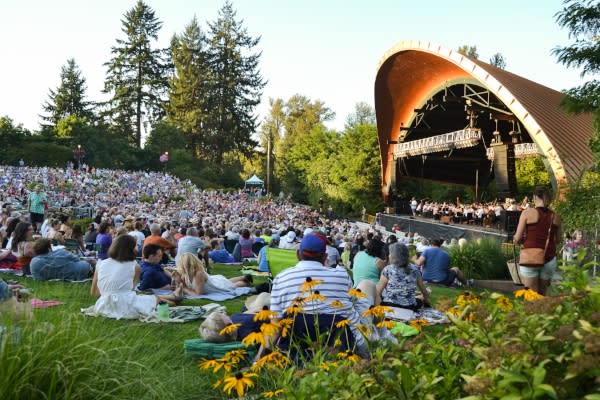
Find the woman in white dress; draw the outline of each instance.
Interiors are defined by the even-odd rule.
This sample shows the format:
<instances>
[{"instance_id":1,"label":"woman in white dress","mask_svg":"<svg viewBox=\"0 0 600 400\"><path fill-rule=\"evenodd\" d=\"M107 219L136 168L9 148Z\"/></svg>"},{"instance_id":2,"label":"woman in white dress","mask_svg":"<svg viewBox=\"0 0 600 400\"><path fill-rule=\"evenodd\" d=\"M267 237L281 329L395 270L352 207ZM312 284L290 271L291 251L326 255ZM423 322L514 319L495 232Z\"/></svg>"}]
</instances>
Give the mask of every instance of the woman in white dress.
<instances>
[{"instance_id":1,"label":"woman in white dress","mask_svg":"<svg viewBox=\"0 0 600 400\"><path fill-rule=\"evenodd\" d=\"M213 293L230 292L239 287L249 286L252 282L248 276L244 276L234 277L229 279L221 275L209 275L205 270L203 264L198 257L191 253L184 253L176 261L177 270L174 274L175 279L180 281L182 288L184 294L194 295L209 294Z\"/></svg>"},{"instance_id":2,"label":"woman in white dress","mask_svg":"<svg viewBox=\"0 0 600 400\"><path fill-rule=\"evenodd\" d=\"M99 262L96 267L92 283L91 292L93 296L99 297L94 307L95 314L117 319L136 319L143 316L151 315L159 302L165 301L172 306L182 299L182 285L178 287L173 295L164 296L146 295L137 295L134 289L140 280L141 268L136 262L137 243L135 238L129 235L122 235L115 238L108 251L108 258Z\"/></svg>"}]
</instances>

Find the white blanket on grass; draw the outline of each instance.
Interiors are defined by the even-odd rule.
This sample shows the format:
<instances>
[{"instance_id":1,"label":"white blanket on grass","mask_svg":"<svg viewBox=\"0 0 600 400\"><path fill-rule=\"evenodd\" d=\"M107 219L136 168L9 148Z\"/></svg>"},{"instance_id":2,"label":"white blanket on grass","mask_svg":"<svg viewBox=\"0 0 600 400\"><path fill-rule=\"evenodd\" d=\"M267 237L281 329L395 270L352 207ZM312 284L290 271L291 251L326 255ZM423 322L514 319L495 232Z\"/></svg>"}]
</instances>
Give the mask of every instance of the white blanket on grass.
<instances>
[{"instance_id":1,"label":"white blanket on grass","mask_svg":"<svg viewBox=\"0 0 600 400\"><path fill-rule=\"evenodd\" d=\"M187 294L183 297L186 299L207 299L213 301L222 301L231 299L249 294L254 293L254 288L250 287L239 287L234 290L226 292L218 292L206 294L198 295L189 295ZM158 295L166 295L173 294L173 290L163 289L152 289L153 294Z\"/></svg>"}]
</instances>

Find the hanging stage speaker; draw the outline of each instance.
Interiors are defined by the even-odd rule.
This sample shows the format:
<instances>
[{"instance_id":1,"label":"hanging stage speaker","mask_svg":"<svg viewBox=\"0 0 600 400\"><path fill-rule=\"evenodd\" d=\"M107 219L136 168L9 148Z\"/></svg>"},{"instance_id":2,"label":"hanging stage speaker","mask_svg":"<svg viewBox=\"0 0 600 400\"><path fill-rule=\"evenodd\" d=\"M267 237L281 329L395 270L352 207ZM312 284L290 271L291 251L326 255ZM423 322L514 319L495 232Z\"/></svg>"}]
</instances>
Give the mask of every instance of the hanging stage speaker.
<instances>
[{"instance_id":1,"label":"hanging stage speaker","mask_svg":"<svg viewBox=\"0 0 600 400\"><path fill-rule=\"evenodd\" d=\"M514 197L516 190L516 173L514 149L514 144L510 143L506 144L502 143L492 144L491 146L494 152L494 174L498 196L502 200L508 197L510 198Z\"/></svg>"}]
</instances>

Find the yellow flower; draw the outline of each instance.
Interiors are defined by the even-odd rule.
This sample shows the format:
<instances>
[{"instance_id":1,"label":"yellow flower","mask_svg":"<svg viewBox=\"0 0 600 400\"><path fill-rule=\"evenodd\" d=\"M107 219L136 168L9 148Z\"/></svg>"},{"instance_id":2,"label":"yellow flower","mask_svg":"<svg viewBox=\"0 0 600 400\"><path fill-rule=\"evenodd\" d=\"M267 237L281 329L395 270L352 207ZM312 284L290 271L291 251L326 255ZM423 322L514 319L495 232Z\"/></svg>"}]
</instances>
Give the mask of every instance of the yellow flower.
<instances>
[{"instance_id":1,"label":"yellow flower","mask_svg":"<svg viewBox=\"0 0 600 400\"><path fill-rule=\"evenodd\" d=\"M331 307L336 308L340 308L340 309L345 307L345 306L342 302L338 300L335 300L330 303L330 305Z\"/></svg>"},{"instance_id":2,"label":"yellow flower","mask_svg":"<svg viewBox=\"0 0 600 400\"><path fill-rule=\"evenodd\" d=\"M265 346L266 346L266 343L264 335L260 332L252 332L242 340L242 344L246 345L244 346L249 346L255 344L259 344Z\"/></svg>"},{"instance_id":3,"label":"yellow flower","mask_svg":"<svg viewBox=\"0 0 600 400\"><path fill-rule=\"evenodd\" d=\"M224 384L223 391L229 395L233 389L237 389L236 390L238 397L243 396L246 388L250 388L254 386L254 382L250 378L258 376L254 373L246 373L240 372L233 376L228 376L224 378Z\"/></svg>"},{"instance_id":4,"label":"yellow flower","mask_svg":"<svg viewBox=\"0 0 600 400\"><path fill-rule=\"evenodd\" d=\"M235 323L237 324L230 324L228 325L219 332L220 335L228 335L236 331L241 325L240 323Z\"/></svg>"},{"instance_id":5,"label":"yellow flower","mask_svg":"<svg viewBox=\"0 0 600 400\"><path fill-rule=\"evenodd\" d=\"M202 362L199 364L199 368L204 369L209 369L213 368L213 373L217 372L222 368L226 371L228 372L232 370L232 365L227 362L226 360L222 359L216 359L212 360L206 360Z\"/></svg>"},{"instance_id":6,"label":"yellow flower","mask_svg":"<svg viewBox=\"0 0 600 400\"><path fill-rule=\"evenodd\" d=\"M299 306L303 305L306 301L306 298L304 297L296 297L291 303Z\"/></svg>"},{"instance_id":7,"label":"yellow flower","mask_svg":"<svg viewBox=\"0 0 600 400\"><path fill-rule=\"evenodd\" d=\"M515 292L515 297L523 297L527 301L531 301L535 300L542 299L544 296L531 289L527 287L524 288Z\"/></svg>"},{"instance_id":8,"label":"yellow flower","mask_svg":"<svg viewBox=\"0 0 600 400\"><path fill-rule=\"evenodd\" d=\"M513 307L513 305L509 299L505 296L501 296L496 299L497 304L500 309L506 312L511 311Z\"/></svg>"},{"instance_id":9,"label":"yellow flower","mask_svg":"<svg viewBox=\"0 0 600 400\"><path fill-rule=\"evenodd\" d=\"M471 293L472 292L465 291L458 296L456 303L461 307L463 307L469 304L476 305L480 303L480 298L477 296Z\"/></svg>"},{"instance_id":10,"label":"yellow flower","mask_svg":"<svg viewBox=\"0 0 600 400\"><path fill-rule=\"evenodd\" d=\"M296 304L293 305L285 309L285 313L288 314L294 315L295 316L299 313L304 313L304 308Z\"/></svg>"},{"instance_id":11,"label":"yellow flower","mask_svg":"<svg viewBox=\"0 0 600 400\"><path fill-rule=\"evenodd\" d=\"M329 371L331 367L332 368L336 368L338 366L337 362L333 362L325 363L326 362L322 363L318 366L319 368L324 370L325 371Z\"/></svg>"},{"instance_id":12,"label":"yellow flower","mask_svg":"<svg viewBox=\"0 0 600 400\"><path fill-rule=\"evenodd\" d=\"M268 354L262 357L258 360L255 363L252 367L253 370L258 370L262 368L266 365L273 365L279 368L283 368L288 365L291 364L291 360L286 356L282 353L278 351L273 352Z\"/></svg>"},{"instance_id":13,"label":"yellow flower","mask_svg":"<svg viewBox=\"0 0 600 400\"><path fill-rule=\"evenodd\" d=\"M369 296L365 293L360 290L362 289L353 289L353 288L349 290L348 293L351 297L360 298L365 298Z\"/></svg>"},{"instance_id":14,"label":"yellow flower","mask_svg":"<svg viewBox=\"0 0 600 400\"><path fill-rule=\"evenodd\" d=\"M321 293L317 290L318 291L314 291L314 293L308 296L306 299L307 302L315 301L319 301L324 302L326 299L326 297L320 294Z\"/></svg>"},{"instance_id":15,"label":"yellow flower","mask_svg":"<svg viewBox=\"0 0 600 400\"><path fill-rule=\"evenodd\" d=\"M286 318L279 321L279 325L281 329L281 336L285 338L286 337L287 337L288 332L293 324L294 320L290 318Z\"/></svg>"},{"instance_id":16,"label":"yellow flower","mask_svg":"<svg viewBox=\"0 0 600 400\"><path fill-rule=\"evenodd\" d=\"M269 310L267 306L265 306L262 308L264 309L259 312L253 317L253 321L260 321L269 320L272 318L276 318L278 314L276 312Z\"/></svg>"},{"instance_id":17,"label":"yellow flower","mask_svg":"<svg viewBox=\"0 0 600 400\"><path fill-rule=\"evenodd\" d=\"M359 324L358 323L357 328L361 334L365 337L369 337L371 334L371 330L364 324Z\"/></svg>"},{"instance_id":18,"label":"yellow flower","mask_svg":"<svg viewBox=\"0 0 600 400\"><path fill-rule=\"evenodd\" d=\"M419 331L421 331L424 326L428 325L428 323L426 320L420 319L416 319L418 320L414 320L410 321L410 325Z\"/></svg>"},{"instance_id":19,"label":"yellow flower","mask_svg":"<svg viewBox=\"0 0 600 400\"><path fill-rule=\"evenodd\" d=\"M459 317L461 313L461 311L458 307L454 306L455 307L452 307L447 310L446 309L446 313L454 317Z\"/></svg>"},{"instance_id":20,"label":"yellow flower","mask_svg":"<svg viewBox=\"0 0 600 400\"><path fill-rule=\"evenodd\" d=\"M232 363L233 364L237 364L241 361L246 358L247 353L246 350L240 349L236 350L232 350L228 352L224 355L222 359L226 362Z\"/></svg>"},{"instance_id":21,"label":"yellow flower","mask_svg":"<svg viewBox=\"0 0 600 400\"><path fill-rule=\"evenodd\" d=\"M463 319L466 321L471 322L475 320L475 313L471 312L470 311Z\"/></svg>"},{"instance_id":22,"label":"yellow flower","mask_svg":"<svg viewBox=\"0 0 600 400\"><path fill-rule=\"evenodd\" d=\"M387 318L375 325L379 328L393 329L396 324L396 323Z\"/></svg>"},{"instance_id":23,"label":"yellow flower","mask_svg":"<svg viewBox=\"0 0 600 400\"><path fill-rule=\"evenodd\" d=\"M266 398L271 398L276 397L284 393L283 389L276 389L278 390L264 392L264 393L261 394Z\"/></svg>"},{"instance_id":24,"label":"yellow flower","mask_svg":"<svg viewBox=\"0 0 600 400\"><path fill-rule=\"evenodd\" d=\"M323 281L318 279L312 279L311 277L307 277L305 281L302 285L301 288L303 293L306 292L311 292L313 288L323 283Z\"/></svg>"},{"instance_id":25,"label":"yellow flower","mask_svg":"<svg viewBox=\"0 0 600 400\"><path fill-rule=\"evenodd\" d=\"M223 382L223 378L219 379L212 385L213 389L217 389Z\"/></svg>"},{"instance_id":26,"label":"yellow flower","mask_svg":"<svg viewBox=\"0 0 600 400\"><path fill-rule=\"evenodd\" d=\"M340 347L342 345L342 341L338 338L336 338L334 342L334 347Z\"/></svg>"},{"instance_id":27,"label":"yellow flower","mask_svg":"<svg viewBox=\"0 0 600 400\"><path fill-rule=\"evenodd\" d=\"M279 328L279 324L272 322L268 323L262 323L260 329L262 333L266 336L274 336L277 332Z\"/></svg>"},{"instance_id":28,"label":"yellow flower","mask_svg":"<svg viewBox=\"0 0 600 400\"><path fill-rule=\"evenodd\" d=\"M342 359L346 359L356 363L356 362L360 361L360 357L352 352L353 351L344 351L346 352L342 352L338 353L338 358Z\"/></svg>"},{"instance_id":29,"label":"yellow flower","mask_svg":"<svg viewBox=\"0 0 600 400\"><path fill-rule=\"evenodd\" d=\"M349 326L350 322L348 319L343 319L345 320L342 320L337 323L336 322L336 327L339 328L345 327Z\"/></svg>"},{"instance_id":30,"label":"yellow flower","mask_svg":"<svg viewBox=\"0 0 600 400\"><path fill-rule=\"evenodd\" d=\"M362 316L366 317L371 316L377 318L382 318L384 317L386 312L391 312L393 311L391 307L387 306L377 305L379 306L372 306L367 310L362 313Z\"/></svg>"}]
</instances>

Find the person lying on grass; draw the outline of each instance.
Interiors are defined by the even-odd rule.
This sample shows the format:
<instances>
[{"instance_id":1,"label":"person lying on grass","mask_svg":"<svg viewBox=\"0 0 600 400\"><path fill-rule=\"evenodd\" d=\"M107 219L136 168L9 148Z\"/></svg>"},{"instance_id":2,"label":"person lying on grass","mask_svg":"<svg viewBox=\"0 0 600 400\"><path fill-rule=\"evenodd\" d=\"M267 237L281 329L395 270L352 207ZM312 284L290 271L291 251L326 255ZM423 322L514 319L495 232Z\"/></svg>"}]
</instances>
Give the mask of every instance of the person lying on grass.
<instances>
[{"instance_id":1,"label":"person lying on grass","mask_svg":"<svg viewBox=\"0 0 600 400\"><path fill-rule=\"evenodd\" d=\"M251 286L252 282L252 278L250 275L234 277L229 279L221 275L210 275L206 272L202 262L193 253L185 253L176 261L177 271L173 273L176 284L182 283L182 290L184 294L193 295L209 294L214 293L230 292L239 287Z\"/></svg>"},{"instance_id":2,"label":"person lying on grass","mask_svg":"<svg viewBox=\"0 0 600 400\"><path fill-rule=\"evenodd\" d=\"M110 318L122 319L136 319L143 316L151 315L159 302L165 301L171 306L180 302L183 296L181 284L173 294L164 296L146 295L137 295L134 289L140 280L141 268L135 261L137 248L136 239L129 235L122 235L115 238L108 251L108 258L97 263L92 283L91 292L93 296L99 297L94 306L94 313Z\"/></svg>"}]
</instances>

